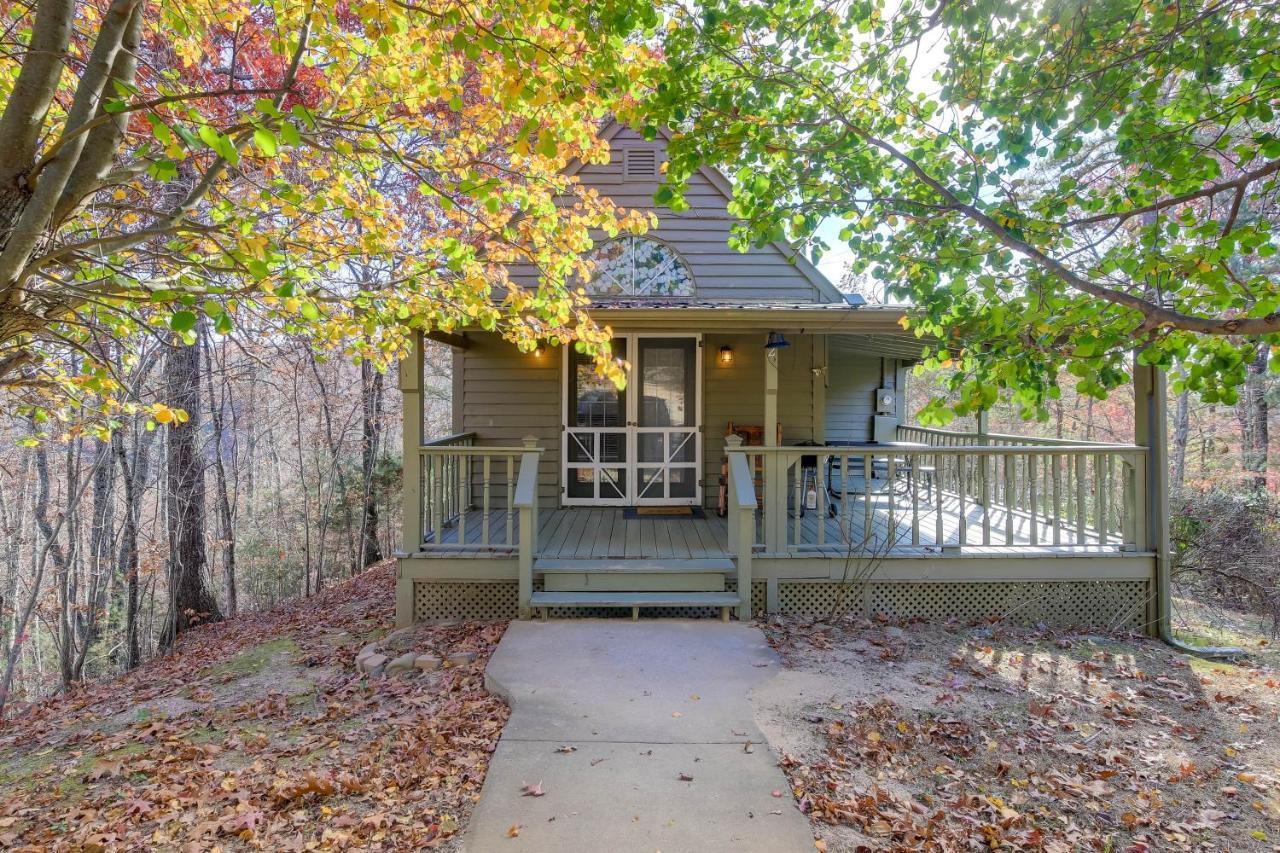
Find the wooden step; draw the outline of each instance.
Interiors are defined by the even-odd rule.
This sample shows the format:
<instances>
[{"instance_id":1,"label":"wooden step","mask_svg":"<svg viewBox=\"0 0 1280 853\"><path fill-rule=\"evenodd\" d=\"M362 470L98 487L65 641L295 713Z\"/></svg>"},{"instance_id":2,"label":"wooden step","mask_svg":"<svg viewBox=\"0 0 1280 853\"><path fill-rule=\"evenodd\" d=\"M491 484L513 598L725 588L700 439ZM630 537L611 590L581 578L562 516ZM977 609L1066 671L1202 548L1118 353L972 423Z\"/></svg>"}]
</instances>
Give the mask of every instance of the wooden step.
<instances>
[{"instance_id":1,"label":"wooden step","mask_svg":"<svg viewBox=\"0 0 1280 853\"><path fill-rule=\"evenodd\" d=\"M633 559L566 559L542 558L534 560L533 573L646 573L669 574L722 572L731 573L737 569L732 559L701 558Z\"/></svg>"},{"instance_id":2,"label":"wooden step","mask_svg":"<svg viewBox=\"0 0 1280 853\"><path fill-rule=\"evenodd\" d=\"M730 608L740 605L740 599L737 593L729 592L588 592L566 591L539 591L532 594L530 603L533 608L542 610L544 618L548 607L629 607L635 620L641 607L667 606L686 607L720 607L722 619L727 621Z\"/></svg>"}]
</instances>

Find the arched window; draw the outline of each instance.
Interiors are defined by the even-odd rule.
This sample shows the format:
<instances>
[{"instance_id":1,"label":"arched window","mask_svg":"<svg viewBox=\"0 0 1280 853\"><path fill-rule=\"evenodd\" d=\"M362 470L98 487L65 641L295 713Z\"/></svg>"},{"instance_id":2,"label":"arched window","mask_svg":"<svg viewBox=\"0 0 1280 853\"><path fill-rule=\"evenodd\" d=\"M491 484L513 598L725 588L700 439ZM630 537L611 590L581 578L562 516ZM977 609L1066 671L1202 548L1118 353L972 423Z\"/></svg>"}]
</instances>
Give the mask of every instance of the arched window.
<instances>
[{"instance_id":1,"label":"arched window","mask_svg":"<svg viewBox=\"0 0 1280 853\"><path fill-rule=\"evenodd\" d=\"M632 296L687 297L695 295L696 289L691 271L678 253L662 242L644 237L628 236L608 241L594 248L588 256L594 263L594 276L585 287L590 294L598 296Z\"/></svg>"}]
</instances>

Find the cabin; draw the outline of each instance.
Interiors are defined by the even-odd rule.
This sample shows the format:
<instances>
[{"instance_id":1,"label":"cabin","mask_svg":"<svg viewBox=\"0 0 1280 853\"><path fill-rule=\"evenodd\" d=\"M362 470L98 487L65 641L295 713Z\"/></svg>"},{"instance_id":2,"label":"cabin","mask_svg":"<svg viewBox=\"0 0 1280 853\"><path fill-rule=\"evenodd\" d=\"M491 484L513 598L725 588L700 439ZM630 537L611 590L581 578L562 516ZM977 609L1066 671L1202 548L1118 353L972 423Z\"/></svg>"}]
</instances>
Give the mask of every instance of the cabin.
<instances>
[{"instance_id":1,"label":"cabin","mask_svg":"<svg viewBox=\"0 0 1280 853\"><path fill-rule=\"evenodd\" d=\"M1135 369L1136 433L1130 444L1096 444L989 434L931 429L913 426L904 391L923 344L900 326L903 308L874 305L840 291L792 247L781 242L742 253L728 248L730 183L708 167L693 177L686 211L656 210L660 225L650 233L596 243L592 314L615 331L613 346L632 366L627 386L619 391L571 349L549 347L528 354L481 330L432 336L452 347L452 435L423 435L423 341L401 365L399 381L404 400L403 546L398 558L397 621L585 616L703 616L746 619L763 612L948 620L993 620L1153 632L1167 603L1167 503L1163 375L1143 365ZM579 178L624 206L653 209L665 144L615 124L609 164L580 166Z\"/></svg>"}]
</instances>

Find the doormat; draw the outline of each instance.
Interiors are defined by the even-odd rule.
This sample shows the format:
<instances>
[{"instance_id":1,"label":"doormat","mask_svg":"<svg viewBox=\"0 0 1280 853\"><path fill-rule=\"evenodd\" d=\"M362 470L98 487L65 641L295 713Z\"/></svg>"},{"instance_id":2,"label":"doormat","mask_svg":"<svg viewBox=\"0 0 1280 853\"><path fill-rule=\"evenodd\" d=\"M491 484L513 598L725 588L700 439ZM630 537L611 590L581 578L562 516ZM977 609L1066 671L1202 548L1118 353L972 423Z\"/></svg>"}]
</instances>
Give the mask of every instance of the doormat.
<instances>
[{"instance_id":1,"label":"doormat","mask_svg":"<svg viewBox=\"0 0 1280 853\"><path fill-rule=\"evenodd\" d=\"M642 507L624 507L624 519L653 518L683 518L702 519L706 517L702 507L694 506L640 506Z\"/></svg>"}]
</instances>

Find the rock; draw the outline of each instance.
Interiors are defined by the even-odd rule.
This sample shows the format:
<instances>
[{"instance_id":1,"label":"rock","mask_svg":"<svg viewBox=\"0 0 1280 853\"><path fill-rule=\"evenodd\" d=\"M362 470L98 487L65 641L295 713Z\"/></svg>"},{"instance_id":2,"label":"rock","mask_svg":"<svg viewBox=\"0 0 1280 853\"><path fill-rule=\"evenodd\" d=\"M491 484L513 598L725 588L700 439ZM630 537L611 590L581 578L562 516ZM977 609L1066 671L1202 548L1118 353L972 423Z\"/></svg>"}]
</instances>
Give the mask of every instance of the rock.
<instances>
[{"instance_id":1,"label":"rock","mask_svg":"<svg viewBox=\"0 0 1280 853\"><path fill-rule=\"evenodd\" d=\"M408 652L397 657L393 660L386 664L385 670L388 675L403 672L410 672L414 670L417 656L415 652Z\"/></svg>"},{"instance_id":2,"label":"rock","mask_svg":"<svg viewBox=\"0 0 1280 853\"><path fill-rule=\"evenodd\" d=\"M407 635L412 629L411 627L406 627L393 630L384 637L384 641L388 642Z\"/></svg>"},{"instance_id":3,"label":"rock","mask_svg":"<svg viewBox=\"0 0 1280 853\"><path fill-rule=\"evenodd\" d=\"M887 638L894 640L902 640L905 636L905 632L901 628L894 626L889 626L884 629L884 633Z\"/></svg>"},{"instance_id":4,"label":"rock","mask_svg":"<svg viewBox=\"0 0 1280 853\"><path fill-rule=\"evenodd\" d=\"M451 666L460 666L472 663L477 659L477 654L473 652L462 652L458 653L450 654L447 659Z\"/></svg>"},{"instance_id":5,"label":"rock","mask_svg":"<svg viewBox=\"0 0 1280 853\"><path fill-rule=\"evenodd\" d=\"M375 642L367 645L357 654L357 659L379 653L379 644Z\"/></svg>"},{"instance_id":6,"label":"rock","mask_svg":"<svg viewBox=\"0 0 1280 853\"><path fill-rule=\"evenodd\" d=\"M420 654L415 659L414 664L418 669L426 671L432 671L438 669L441 665L441 660L437 656L426 654Z\"/></svg>"},{"instance_id":7,"label":"rock","mask_svg":"<svg viewBox=\"0 0 1280 853\"><path fill-rule=\"evenodd\" d=\"M370 673L386 664L388 659L385 655L374 653L373 654L365 655L357 659L357 668L364 673Z\"/></svg>"}]
</instances>

